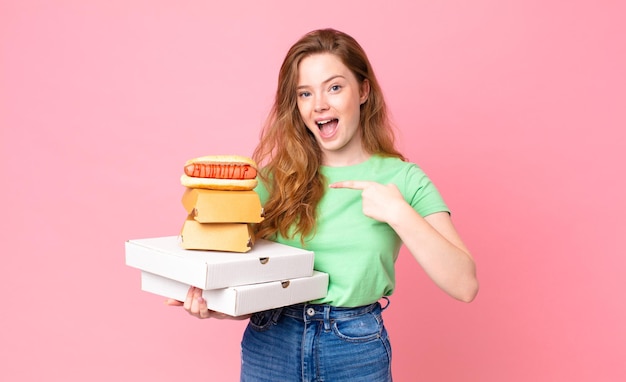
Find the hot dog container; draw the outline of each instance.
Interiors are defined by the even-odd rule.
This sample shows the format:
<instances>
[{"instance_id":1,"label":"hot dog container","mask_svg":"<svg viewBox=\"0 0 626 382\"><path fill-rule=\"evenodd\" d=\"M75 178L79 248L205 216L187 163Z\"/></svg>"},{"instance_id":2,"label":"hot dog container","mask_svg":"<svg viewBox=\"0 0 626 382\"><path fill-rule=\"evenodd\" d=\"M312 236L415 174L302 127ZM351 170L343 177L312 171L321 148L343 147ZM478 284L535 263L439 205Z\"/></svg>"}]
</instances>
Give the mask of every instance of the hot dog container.
<instances>
[{"instance_id":1,"label":"hot dog container","mask_svg":"<svg viewBox=\"0 0 626 382\"><path fill-rule=\"evenodd\" d=\"M186 188L182 198L182 203L187 213L200 223L257 223L263 220L263 209L258 194L254 191L232 191L214 190L191 188Z\"/></svg>"}]
</instances>

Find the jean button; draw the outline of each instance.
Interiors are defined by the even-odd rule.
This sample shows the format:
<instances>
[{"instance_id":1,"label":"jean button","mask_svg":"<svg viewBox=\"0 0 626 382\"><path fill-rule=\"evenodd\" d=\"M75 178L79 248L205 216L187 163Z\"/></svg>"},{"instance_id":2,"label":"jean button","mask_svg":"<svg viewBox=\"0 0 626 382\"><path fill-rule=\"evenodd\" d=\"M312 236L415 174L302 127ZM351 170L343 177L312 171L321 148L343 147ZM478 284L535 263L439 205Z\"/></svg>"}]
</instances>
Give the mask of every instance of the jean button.
<instances>
[{"instance_id":1,"label":"jean button","mask_svg":"<svg viewBox=\"0 0 626 382\"><path fill-rule=\"evenodd\" d=\"M313 316L315 314L315 310L312 308L308 308L306 312L308 316Z\"/></svg>"}]
</instances>

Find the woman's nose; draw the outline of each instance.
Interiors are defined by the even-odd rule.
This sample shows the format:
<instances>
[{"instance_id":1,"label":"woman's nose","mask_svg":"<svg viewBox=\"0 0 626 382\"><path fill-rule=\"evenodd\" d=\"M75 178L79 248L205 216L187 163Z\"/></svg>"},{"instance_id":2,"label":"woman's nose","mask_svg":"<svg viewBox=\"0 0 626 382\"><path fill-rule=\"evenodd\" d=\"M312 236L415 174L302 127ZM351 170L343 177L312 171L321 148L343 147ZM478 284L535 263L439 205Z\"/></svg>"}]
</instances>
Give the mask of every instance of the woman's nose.
<instances>
[{"instance_id":1,"label":"woman's nose","mask_svg":"<svg viewBox=\"0 0 626 382\"><path fill-rule=\"evenodd\" d=\"M320 112L324 111L328 109L328 105L325 97L321 96L317 97L316 96L314 108L315 112Z\"/></svg>"}]
</instances>

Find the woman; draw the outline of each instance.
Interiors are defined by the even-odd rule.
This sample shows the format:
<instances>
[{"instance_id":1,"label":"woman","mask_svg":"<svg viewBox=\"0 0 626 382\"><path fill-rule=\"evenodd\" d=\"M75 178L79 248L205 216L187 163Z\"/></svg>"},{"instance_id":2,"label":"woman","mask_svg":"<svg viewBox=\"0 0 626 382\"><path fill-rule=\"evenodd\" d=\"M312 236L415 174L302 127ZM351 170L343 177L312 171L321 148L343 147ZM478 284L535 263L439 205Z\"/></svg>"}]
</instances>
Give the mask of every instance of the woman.
<instances>
[{"instance_id":1,"label":"woman","mask_svg":"<svg viewBox=\"0 0 626 382\"><path fill-rule=\"evenodd\" d=\"M394 265L401 245L405 245L431 279L444 291L454 298L468 302L473 300L478 290L474 261L452 224L449 211L434 185L416 165L408 162L394 147L394 138L381 90L364 51L352 37L331 28L309 32L291 47L280 69L275 102L253 157L263 168L257 189L266 210L265 220L259 224L258 236L289 245L307 248L315 252L315 269L330 274L328 295L320 300L253 314L243 337L241 381L391 381L391 349L381 315L383 308L379 301L392 293L395 285ZM193 315L203 318L223 315L208 311L199 291L191 288L184 308Z\"/></svg>"}]
</instances>

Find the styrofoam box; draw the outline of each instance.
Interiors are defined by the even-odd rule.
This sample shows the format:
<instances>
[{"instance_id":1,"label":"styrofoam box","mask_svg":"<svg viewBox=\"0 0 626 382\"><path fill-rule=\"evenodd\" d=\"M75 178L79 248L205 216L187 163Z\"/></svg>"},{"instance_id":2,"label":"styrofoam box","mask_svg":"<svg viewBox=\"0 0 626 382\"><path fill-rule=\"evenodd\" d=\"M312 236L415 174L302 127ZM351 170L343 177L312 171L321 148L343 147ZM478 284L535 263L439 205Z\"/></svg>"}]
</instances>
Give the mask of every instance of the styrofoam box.
<instances>
[{"instance_id":1,"label":"styrofoam box","mask_svg":"<svg viewBox=\"0 0 626 382\"><path fill-rule=\"evenodd\" d=\"M238 316L322 298L327 295L328 281L328 274L315 271L312 276L281 281L277 281L210 290L204 290L203 294L209 309L233 316ZM179 301L184 301L190 286L181 282L147 272L141 271L142 290Z\"/></svg>"},{"instance_id":2,"label":"styrofoam box","mask_svg":"<svg viewBox=\"0 0 626 382\"><path fill-rule=\"evenodd\" d=\"M314 256L313 252L261 239L257 240L251 250L244 253L196 250L188 250L181 247L178 235L164 237L130 240L125 243L126 265L206 290L273 281L299 278L312 276Z\"/></svg>"}]
</instances>

